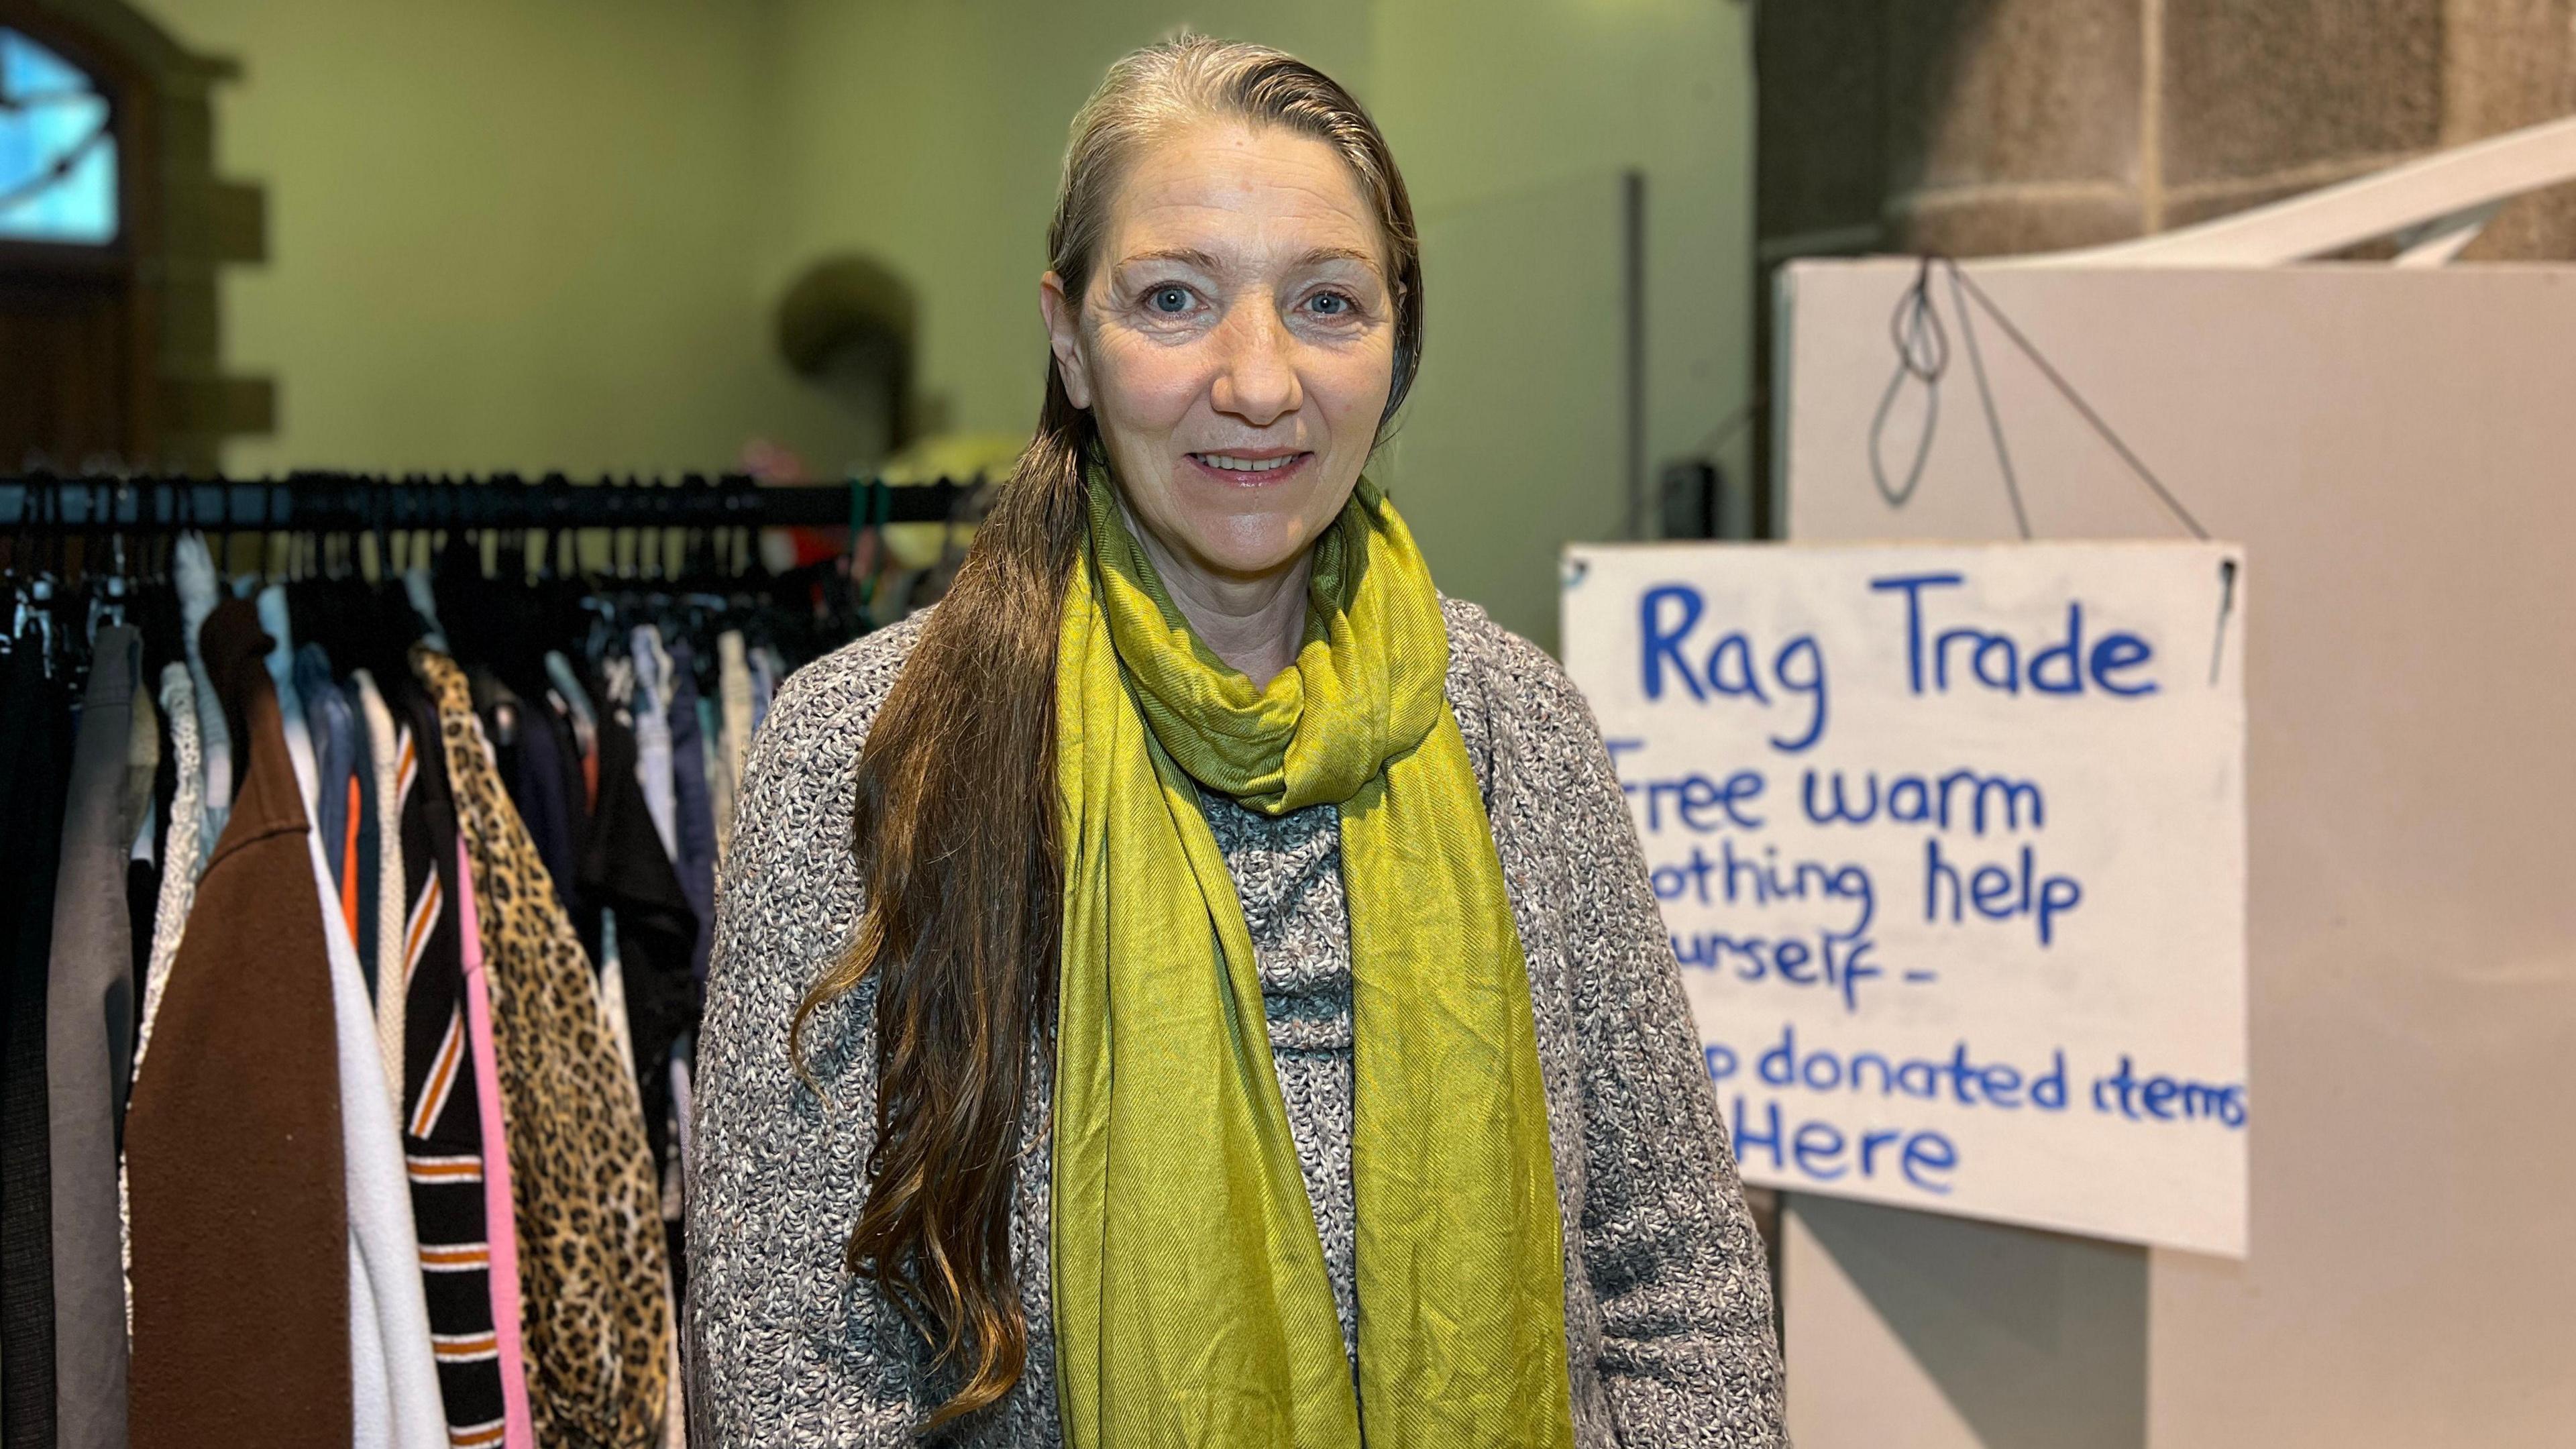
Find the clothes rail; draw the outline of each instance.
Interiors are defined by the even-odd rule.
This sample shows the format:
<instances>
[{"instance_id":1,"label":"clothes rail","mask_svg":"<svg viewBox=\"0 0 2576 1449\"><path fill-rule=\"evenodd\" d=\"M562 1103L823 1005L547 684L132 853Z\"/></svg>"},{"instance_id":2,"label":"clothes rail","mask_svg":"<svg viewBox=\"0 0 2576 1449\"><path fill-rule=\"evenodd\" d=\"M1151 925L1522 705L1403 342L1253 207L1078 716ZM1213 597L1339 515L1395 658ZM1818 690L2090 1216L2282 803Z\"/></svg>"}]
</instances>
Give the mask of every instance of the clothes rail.
<instances>
[{"instance_id":1,"label":"clothes rail","mask_svg":"<svg viewBox=\"0 0 2576 1449\"><path fill-rule=\"evenodd\" d=\"M0 475L0 531L22 534L103 531L375 532L448 529L743 528L951 521L977 480L894 486L866 477L843 484L771 485L743 475L687 475L674 481L614 477L578 483L559 473L529 480L513 474L455 477L298 472L279 479L243 480L154 475L106 476Z\"/></svg>"}]
</instances>

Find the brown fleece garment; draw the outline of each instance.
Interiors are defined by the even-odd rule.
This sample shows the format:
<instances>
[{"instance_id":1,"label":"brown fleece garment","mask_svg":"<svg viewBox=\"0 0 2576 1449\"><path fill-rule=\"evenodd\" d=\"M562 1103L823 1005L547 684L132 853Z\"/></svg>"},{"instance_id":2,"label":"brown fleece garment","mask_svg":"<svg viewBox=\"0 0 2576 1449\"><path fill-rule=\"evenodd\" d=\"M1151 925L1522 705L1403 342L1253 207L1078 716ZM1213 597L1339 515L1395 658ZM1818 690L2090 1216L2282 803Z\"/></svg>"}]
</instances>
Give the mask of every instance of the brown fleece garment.
<instances>
[{"instance_id":1,"label":"brown fleece garment","mask_svg":"<svg viewBox=\"0 0 2576 1449\"><path fill-rule=\"evenodd\" d=\"M301 799L264 657L271 645L248 601L226 600L203 624L200 647L246 765L227 825L205 869L156 1022L152 1052L132 1099L126 1134L132 1219L133 1347L130 1386L131 1449L185 1449L232 1443L337 1449L350 1443L349 1257L332 984Z\"/></svg>"}]
</instances>

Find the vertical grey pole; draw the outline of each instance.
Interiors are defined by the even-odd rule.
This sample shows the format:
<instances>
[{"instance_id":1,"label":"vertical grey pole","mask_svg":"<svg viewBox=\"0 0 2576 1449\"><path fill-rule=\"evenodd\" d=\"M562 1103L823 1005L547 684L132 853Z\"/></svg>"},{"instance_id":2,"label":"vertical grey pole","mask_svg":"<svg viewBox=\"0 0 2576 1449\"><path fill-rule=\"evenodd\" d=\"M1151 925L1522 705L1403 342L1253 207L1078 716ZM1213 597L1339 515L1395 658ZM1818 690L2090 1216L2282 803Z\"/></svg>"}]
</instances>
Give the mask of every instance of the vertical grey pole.
<instances>
[{"instance_id":1,"label":"vertical grey pole","mask_svg":"<svg viewBox=\"0 0 2576 1449\"><path fill-rule=\"evenodd\" d=\"M1626 538L1640 540L1647 538L1648 486L1646 463L1646 369L1645 174L1632 168L1622 175L1625 399L1625 477L1627 489Z\"/></svg>"}]
</instances>

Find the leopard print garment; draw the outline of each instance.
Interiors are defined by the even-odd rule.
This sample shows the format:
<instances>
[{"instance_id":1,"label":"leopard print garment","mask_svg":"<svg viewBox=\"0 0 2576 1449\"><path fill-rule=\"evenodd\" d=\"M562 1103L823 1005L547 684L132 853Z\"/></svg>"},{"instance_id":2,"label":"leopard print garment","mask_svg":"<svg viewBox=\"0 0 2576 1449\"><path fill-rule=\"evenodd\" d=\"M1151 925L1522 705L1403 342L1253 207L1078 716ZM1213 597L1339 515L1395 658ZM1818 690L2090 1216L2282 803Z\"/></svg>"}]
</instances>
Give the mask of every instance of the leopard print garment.
<instances>
[{"instance_id":1,"label":"leopard print garment","mask_svg":"<svg viewBox=\"0 0 2576 1449\"><path fill-rule=\"evenodd\" d=\"M523 1328L536 1436L540 1445L643 1449L659 1443L669 1381L668 1278L660 1199L636 1099L606 1032L593 970L495 768L462 671L447 657L421 646L413 652L413 666L436 700L459 825L466 840L487 960L519 1239Z\"/></svg>"}]
</instances>

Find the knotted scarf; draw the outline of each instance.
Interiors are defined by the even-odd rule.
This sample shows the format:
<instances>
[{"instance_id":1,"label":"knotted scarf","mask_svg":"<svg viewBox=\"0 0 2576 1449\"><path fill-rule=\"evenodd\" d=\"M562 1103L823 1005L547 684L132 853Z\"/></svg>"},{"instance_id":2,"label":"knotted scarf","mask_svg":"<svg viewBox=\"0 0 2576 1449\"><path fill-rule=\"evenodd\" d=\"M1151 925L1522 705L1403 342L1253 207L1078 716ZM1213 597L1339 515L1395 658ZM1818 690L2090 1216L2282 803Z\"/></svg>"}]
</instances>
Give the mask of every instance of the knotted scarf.
<instances>
[{"instance_id":1,"label":"knotted scarf","mask_svg":"<svg viewBox=\"0 0 2576 1449\"><path fill-rule=\"evenodd\" d=\"M1398 513L1366 478L1315 547L1304 632L1295 664L1263 688L1220 661L1192 632L1122 518L1112 481L1096 467L1089 481L1089 536L1065 596L1056 692L1065 902L1056 1057L1051 1248L1055 1348L1065 1440L1074 1449L1443 1449L1571 1445L1560 1222L1526 966L1475 774L1444 692L1448 640L1433 583ZM1352 1373L1270 1050L1260 979L1244 913L1192 782L1273 816L1324 802L1338 807L1352 952L1357 1373Z\"/></svg>"}]
</instances>

